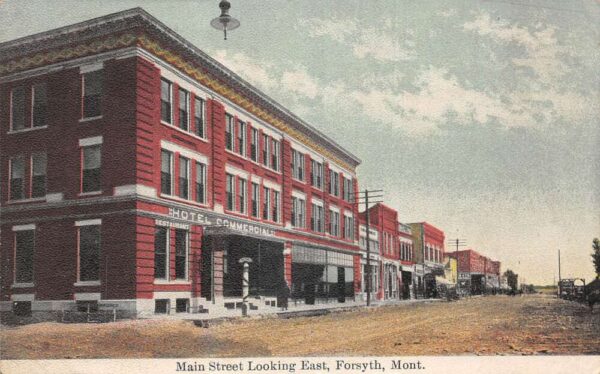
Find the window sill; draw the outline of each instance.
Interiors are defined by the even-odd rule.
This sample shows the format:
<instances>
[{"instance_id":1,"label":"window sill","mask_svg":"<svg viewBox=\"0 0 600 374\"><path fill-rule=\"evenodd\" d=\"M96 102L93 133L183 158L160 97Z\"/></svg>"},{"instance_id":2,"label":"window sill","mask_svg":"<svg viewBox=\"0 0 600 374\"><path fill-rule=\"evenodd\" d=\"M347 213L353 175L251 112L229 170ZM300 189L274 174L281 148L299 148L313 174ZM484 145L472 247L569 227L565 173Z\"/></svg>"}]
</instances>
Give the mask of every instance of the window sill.
<instances>
[{"instance_id":1,"label":"window sill","mask_svg":"<svg viewBox=\"0 0 600 374\"><path fill-rule=\"evenodd\" d=\"M46 201L46 197L44 196L45 197L33 198L19 199L9 200L8 199L7 204L18 204L23 203L38 202L42 202Z\"/></svg>"},{"instance_id":2,"label":"window sill","mask_svg":"<svg viewBox=\"0 0 600 374\"><path fill-rule=\"evenodd\" d=\"M192 200L184 199L177 196L165 194L161 193L160 196L162 198L175 201L194 205L195 206L206 208L210 208L208 203L202 203Z\"/></svg>"},{"instance_id":3,"label":"window sill","mask_svg":"<svg viewBox=\"0 0 600 374\"><path fill-rule=\"evenodd\" d=\"M11 288L30 288L35 287L35 285L32 281L32 283L16 283L12 284Z\"/></svg>"},{"instance_id":4,"label":"window sill","mask_svg":"<svg viewBox=\"0 0 600 374\"><path fill-rule=\"evenodd\" d=\"M161 124L167 127L175 130L181 133L193 138L204 142L209 143L208 139L207 138L203 138L193 133L182 129L176 126L161 120Z\"/></svg>"},{"instance_id":5,"label":"window sill","mask_svg":"<svg viewBox=\"0 0 600 374\"><path fill-rule=\"evenodd\" d=\"M88 117L87 117L79 119L79 123L83 123L92 121L102 119L103 117L103 115L98 115L100 116Z\"/></svg>"},{"instance_id":6,"label":"window sill","mask_svg":"<svg viewBox=\"0 0 600 374\"><path fill-rule=\"evenodd\" d=\"M100 286L102 282L98 281L79 281L73 284L77 287L90 286Z\"/></svg>"},{"instance_id":7,"label":"window sill","mask_svg":"<svg viewBox=\"0 0 600 374\"><path fill-rule=\"evenodd\" d=\"M152 283L155 285L191 285L191 281L187 280L162 280L158 279L160 280L156 280Z\"/></svg>"},{"instance_id":8,"label":"window sill","mask_svg":"<svg viewBox=\"0 0 600 374\"><path fill-rule=\"evenodd\" d=\"M93 191L89 192L83 192L78 194L79 197L95 196L103 194L102 193L102 191Z\"/></svg>"},{"instance_id":9,"label":"window sill","mask_svg":"<svg viewBox=\"0 0 600 374\"><path fill-rule=\"evenodd\" d=\"M6 133L9 134L13 134L24 133L37 130L47 129L48 127L46 124L45 126L33 127L26 128L17 130L10 130Z\"/></svg>"}]
</instances>

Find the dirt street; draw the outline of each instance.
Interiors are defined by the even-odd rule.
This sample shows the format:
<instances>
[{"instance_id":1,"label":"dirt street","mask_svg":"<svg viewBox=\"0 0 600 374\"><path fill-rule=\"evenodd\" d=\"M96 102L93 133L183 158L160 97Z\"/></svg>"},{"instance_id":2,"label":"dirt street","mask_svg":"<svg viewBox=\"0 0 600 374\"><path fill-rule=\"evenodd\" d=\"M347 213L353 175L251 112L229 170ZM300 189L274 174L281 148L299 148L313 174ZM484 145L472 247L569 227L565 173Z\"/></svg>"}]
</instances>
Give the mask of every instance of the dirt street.
<instances>
[{"instance_id":1,"label":"dirt street","mask_svg":"<svg viewBox=\"0 0 600 374\"><path fill-rule=\"evenodd\" d=\"M591 313L585 305L555 299L550 296L533 295L520 297L496 296L473 298L450 303L444 302L409 304L366 309L323 316L288 319L267 318L225 323L208 329L196 327L189 321L159 320L140 320L103 324L73 324L43 323L18 327L2 327L0 334L1 359L75 358L230 357L238 356L365 355L452 355L475 354L481 355L504 354L514 355L529 354L600 354L600 306Z\"/></svg>"}]
</instances>

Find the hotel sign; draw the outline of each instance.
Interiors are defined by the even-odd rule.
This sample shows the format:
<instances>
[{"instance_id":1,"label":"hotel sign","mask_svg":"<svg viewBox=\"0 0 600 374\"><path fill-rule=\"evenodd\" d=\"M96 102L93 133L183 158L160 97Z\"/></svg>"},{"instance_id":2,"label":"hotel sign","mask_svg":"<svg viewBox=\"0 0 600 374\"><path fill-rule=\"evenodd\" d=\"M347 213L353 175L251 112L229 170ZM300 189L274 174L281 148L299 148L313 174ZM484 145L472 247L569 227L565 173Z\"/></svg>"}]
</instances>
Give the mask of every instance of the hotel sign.
<instances>
[{"instance_id":1,"label":"hotel sign","mask_svg":"<svg viewBox=\"0 0 600 374\"><path fill-rule=\"evenodd\" d=\"M218 228L223 227L228 229L246 234L271 237L275 235L275 230L264 225L233 218L225 218L214 214L170 207L168 213L169 217L176 219L190 222L190 224L195 224L205 226L210 229L211 227ZM175 223L156 219L157 224L168 226L174 226L179 225L186 226L179 223Z\"/></svg>"}]
</instances>

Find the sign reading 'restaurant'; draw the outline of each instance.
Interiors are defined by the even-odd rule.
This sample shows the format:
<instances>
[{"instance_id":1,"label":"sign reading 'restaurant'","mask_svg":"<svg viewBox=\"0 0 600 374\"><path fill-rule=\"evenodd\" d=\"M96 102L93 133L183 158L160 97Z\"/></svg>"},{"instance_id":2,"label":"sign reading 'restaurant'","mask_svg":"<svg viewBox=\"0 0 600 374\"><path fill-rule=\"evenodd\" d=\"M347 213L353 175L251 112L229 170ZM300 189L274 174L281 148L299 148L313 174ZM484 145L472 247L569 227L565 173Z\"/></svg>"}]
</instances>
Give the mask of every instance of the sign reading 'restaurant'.
<instances>
[{"instance_id":1,"label":"sign reading 'restaurant'","mask_svg":"<svg viewBox=\"0 0 600 374\"><path fill-rule=\"evenodd\" d=\"M191 222L193 224L197 224L210 227L224 227L244 233L263 236L274 236L275 232L274 230L265 226L231 218L225 218L210 214L211 213L198 212L190 210L175 208L169 208L169 217ZM172 223L162 220L157 219L155 224L159 225L175 227L174 225L188 226L182 224ZM180 227L184 229L188 227Z\"/></svg>"}]
</instances>

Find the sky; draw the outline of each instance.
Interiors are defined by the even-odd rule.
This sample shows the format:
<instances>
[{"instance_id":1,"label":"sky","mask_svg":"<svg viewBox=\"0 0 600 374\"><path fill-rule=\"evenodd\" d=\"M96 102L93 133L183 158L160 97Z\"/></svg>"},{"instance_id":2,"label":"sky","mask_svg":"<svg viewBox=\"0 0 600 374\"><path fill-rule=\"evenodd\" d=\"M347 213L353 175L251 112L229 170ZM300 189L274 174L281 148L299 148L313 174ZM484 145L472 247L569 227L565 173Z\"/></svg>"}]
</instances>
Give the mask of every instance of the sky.
<instances>
[{"instance_id":1,"label":"sky","mask_svg":"<svg viewBox=\"0 0 600 374\"><path fill-rule=\"evenodd\" d=\"M502 262L503 271L509 268L518 273L522 282L550 285L558 277L557 252L561 251L562 277L583 277L591 281L594 275L590 254L593 237L600 237L600 19L600 0L453 0L449 1L367 0L232 0L230 14L240 20L241 28L231 31L227 40L208 23L220 13L217 0L130 1L0 0L0 42L139 6L363 160L357 170L360 188L384 189L384 203L398 210L401 222L426 221L444 230L448 239L463 238L469 247Z\"/></svg>"}]
</instances>

